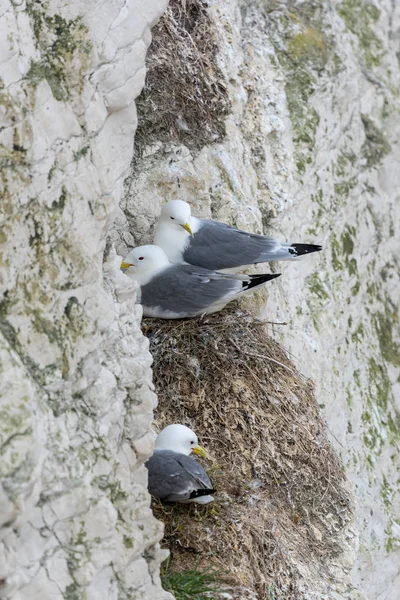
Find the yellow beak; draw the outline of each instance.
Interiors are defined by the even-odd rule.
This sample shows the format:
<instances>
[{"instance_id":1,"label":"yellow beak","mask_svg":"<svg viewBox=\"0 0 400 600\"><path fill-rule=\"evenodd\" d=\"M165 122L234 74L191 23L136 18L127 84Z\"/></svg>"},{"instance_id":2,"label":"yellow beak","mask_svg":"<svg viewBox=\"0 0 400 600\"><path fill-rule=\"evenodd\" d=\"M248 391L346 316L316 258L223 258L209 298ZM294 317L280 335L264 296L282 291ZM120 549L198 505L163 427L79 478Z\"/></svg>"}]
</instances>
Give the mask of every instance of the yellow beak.
<instances>
[{"instance_id":1,"label":"yellow beak","mask_svg":"<svg viewBox=\"0 0 400 600\"><path fill-rule=\"evenodd\" d=\"M198 446L194 448L193 447L192 452L202 457L203 458L207 458L207 454L204 448L200 446Z\"/></svg>"},{"instance_id":2,"label":"yellow beak","mask_svg":"<svg viewBox=\"0 0 400 600\"><path fill-rule=\"evenodd\" d=\"M187 231L192 237L193 235L193 233L189 224L190 223L185 223L183 226L181 223L181 227Z\"/></svg>"},{"instance_id":3,"label":"yellow beak","mask_svg":"<svg viewBox=\"0 0 400 600\"><path fill-rule=\"evenodd\" d=\"M120 266L120 269L126 269L130 267L135 266L129 263L123 262L122 262Z\"/></svg>"}]
</instances>

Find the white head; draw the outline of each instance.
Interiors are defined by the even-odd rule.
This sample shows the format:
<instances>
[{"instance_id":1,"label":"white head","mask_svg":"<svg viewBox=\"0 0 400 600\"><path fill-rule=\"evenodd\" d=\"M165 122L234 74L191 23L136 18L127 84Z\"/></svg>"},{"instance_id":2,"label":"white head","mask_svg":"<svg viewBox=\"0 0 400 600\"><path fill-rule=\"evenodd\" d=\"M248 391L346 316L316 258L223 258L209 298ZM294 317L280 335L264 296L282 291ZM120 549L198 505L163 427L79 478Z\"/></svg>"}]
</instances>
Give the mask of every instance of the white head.
<instances>
[{"instance_id":1,"label":"white head","mask_svg":"<svg viewBox=\"0 0 400 600\"><path fill-rule=\"evenodd\" d=\"M192 236L192 231L190 226L191 212L190 206L187 202L179 200L171 200L165 204L162 208L160 219L161 223L168 224L171 228L178 229L183 228Z\"/></svg>"},{"instance_id":2,"label":"white head","mask_svg":"<svg viewBox=\"0 0 400 600\"><path fill-rule=\"evenodd\" d=\"M155 443L155 449L165 449L174 451L183 454L190 455L192 452L206 458L206 451L198 444L198 440L196 434L186 426L179 424L172 424L163 429L157 437Z\"/></svg>"},{"instance_id":3,"label":"white head","mask_svg":"<svg viewBox=\"0 0 400 600\"><path fill-rule=\"evenodd\" d=\"M136 280L142 285L150 279L154 273L170 264L165 252L159 247L155 245L146 245L137 247L130 251L121 264L121 269L129 269L129 275Z\"/></svg>"}]
</instances>

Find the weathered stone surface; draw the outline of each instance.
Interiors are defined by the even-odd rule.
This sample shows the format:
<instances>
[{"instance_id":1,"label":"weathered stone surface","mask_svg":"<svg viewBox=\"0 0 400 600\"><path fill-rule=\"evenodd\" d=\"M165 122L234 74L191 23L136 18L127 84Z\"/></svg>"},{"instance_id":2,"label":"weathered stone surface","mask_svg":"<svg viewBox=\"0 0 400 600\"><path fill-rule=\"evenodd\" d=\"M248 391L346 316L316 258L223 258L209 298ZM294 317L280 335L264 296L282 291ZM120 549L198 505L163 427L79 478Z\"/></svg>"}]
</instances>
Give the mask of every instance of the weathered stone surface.
<instances>
[{"instance_id":1,"label":"weathered stone surface","mask_svg":"<svg viewBox=\"0 0 400 600\"><path fill-rule=\"evenodd\" d=\"M170 143L153 144L133 166L114 237L118 251L124 253L128 245L150 241L152 226L164 201L174 198L189 200L196 215L217 218L255 232L268 232L292 242L315 242L324 244L324 252L298 262L276 266L283 274L276 286L270 286L259 301L259 315L288 325L274 325L274 332L296 358L299 369L316 381L317 393L358 500L357 521L360 543L352 580L371 599L397 599L400 579L399 534L400 504L398 488L400 336L398 316L399 304L399 134L399 84L400 4L389 1L344 0L340 2L274 2L229 0L212 4L210 11L219 33L218 63L225 76L224 82L232 106L223 143L209 145L196 152L170 138ZM358 596L347 587L357 542L355 537L343 543L343 554L332 567L337 581L337 598Z\"/></svg>"},{"instance_id":2,"label":"weathered stone surface","mask_svg":"<svg viewBox=\"0 0 400 600\"><path fill-rule=\"evenodd\" d=\"M149 28L165 9L166 1L57 2L5 1L0 6L0 87L1 285L0 512L0 598L14 600L55 599L155 599L172 597L161 590L157 567L166 554L158 549L163 527L151 514L144 463L152 449L148 433L156 400L151 383L151 357L139 327L141 314L131 282L121 274L114 252L109 253L103 267L106 234L121 195L122 182L132 156L132 144L137 121L134 100L144 84L144 59L151 37Z\"/></svg>"},{"instance_id":3,"label":"weathered stone surface","mask_svg":"<svg viewBox=\"0 0 400 600\"><path fill-rule=\"evenodd\" d=\"M225 140L196 152L181 144L156 143L135 163L121 210L117 209L137 121L134 100L144 83L144 57L151 38L149 29L167 5L165 0L37 2L3 0L0 9L0 74L1 316L0 359L2 383L0 405L0 598L7 600L168 598L159 585L161 525L151 516L143 464L153 447L149 431L155 399L151 384L151 357L139 328L140 310L134 303L134 290L120 271L112 248L103 259L109 227L118 251L151 239L151 228L164 201L178 196L191 202L197 215L215 217L254 231L267 231L292 241L317 241L326 247L324 254L282 267L283 277L259 301L260 315L289 324L275 327L275 333L294 354L302 371L312 377L359 501L357 516L360 544L353 581L361 586L370 600L397 600L399 583L400 508L398 491L399 409L398 253L399 223L399 84L400 4L390 1L345 0L338 2L234 0L212 3L209 11L218 29L218 63L230 106ZM351 582L358 533L350 529L343 536L343 552L330 567L335 589L328 599L361 598ZM327 598L316 564L304 573L304 598ZM185 131L185 115L177 115L177 127Z\"/></svg>"}]
</instances>

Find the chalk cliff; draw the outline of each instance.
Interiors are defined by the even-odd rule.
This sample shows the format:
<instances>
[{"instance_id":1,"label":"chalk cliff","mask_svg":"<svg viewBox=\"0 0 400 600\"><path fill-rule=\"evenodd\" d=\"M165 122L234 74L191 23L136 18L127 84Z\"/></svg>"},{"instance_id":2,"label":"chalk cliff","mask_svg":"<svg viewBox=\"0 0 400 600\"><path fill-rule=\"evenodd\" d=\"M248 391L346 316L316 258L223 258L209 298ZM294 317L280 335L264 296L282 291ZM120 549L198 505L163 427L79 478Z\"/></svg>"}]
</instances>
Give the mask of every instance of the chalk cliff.
<instances>
[{"instance_id":1,"label":"chalk cliff","mask_svg":"<svg viewBox=\"0 0 400 600\"><path fill-rule=\"evenodd\" d=\"M148 79L143 95L145 60L151 40L150 29L167 8L166 0L59 1L3 0L0 9L1 316L0 479L0 599L9 600L171 599L160 587L159 566L166 554L159 547L163 527L151 514L144 463L152 450L151 422L156 400L151 381L151 357L140 327L141 314L130 282L119 271L115 253L148 240L161 205L171 198L189 199L197 216L211 216L253 231L269 233L292 242L323 243L324 253L280 267L282 277L252 308L273 323L273 333L292 353L296 366L316 383L316 394L357 501L355 525L334 565L339 583L333 598L396 600L400 583L399 416L400 337L399 326L400 129L399 100L400 4L389 0L298 1L228 0L208 3L173 0L162 21L153 29L154 41L148 55ZM308 598L325 598L309 584ZM133 139L139 119L133 163Z\"/></svg>"}]
</instances>

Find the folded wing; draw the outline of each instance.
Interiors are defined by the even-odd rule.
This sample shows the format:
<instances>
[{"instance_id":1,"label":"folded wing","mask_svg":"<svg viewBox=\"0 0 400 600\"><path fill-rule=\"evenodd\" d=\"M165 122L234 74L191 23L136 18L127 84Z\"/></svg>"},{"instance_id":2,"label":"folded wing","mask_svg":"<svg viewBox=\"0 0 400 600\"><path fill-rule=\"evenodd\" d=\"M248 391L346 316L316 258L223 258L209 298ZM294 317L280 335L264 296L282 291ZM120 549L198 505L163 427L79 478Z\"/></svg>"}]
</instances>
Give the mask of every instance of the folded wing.
<instances>
[{"instance_id":1,"label":"folded wing","mask_svg":"<svg viewBox=\"0 0 400 600\"><path fill-rule=\"evenodd\" d=\"M198 265L213 270L236 268L242 266L277 260L289 260L294 259L301 255L321 250L321 246L306 244L282 244L277 240L271 237L253 234L236 229L218 221L202 220L200 228L196 232L189 240L187 245L183 252L184 261L193 265Z\"/></svg>"},{"instance_id":2,"label":"folded wing","mask_svg":"<svg viewBox=\"0 0 400 600\"><path fill-rule=\"evenodd\" d=\"M159 499L166 502L187 502L213 493L214 491L210 480L204 470L198 462L191 457L168 450L156 450L153 455L146 464L149 474L149 482L148 487L150 494Z\"/></svg>"}]
</instances>

